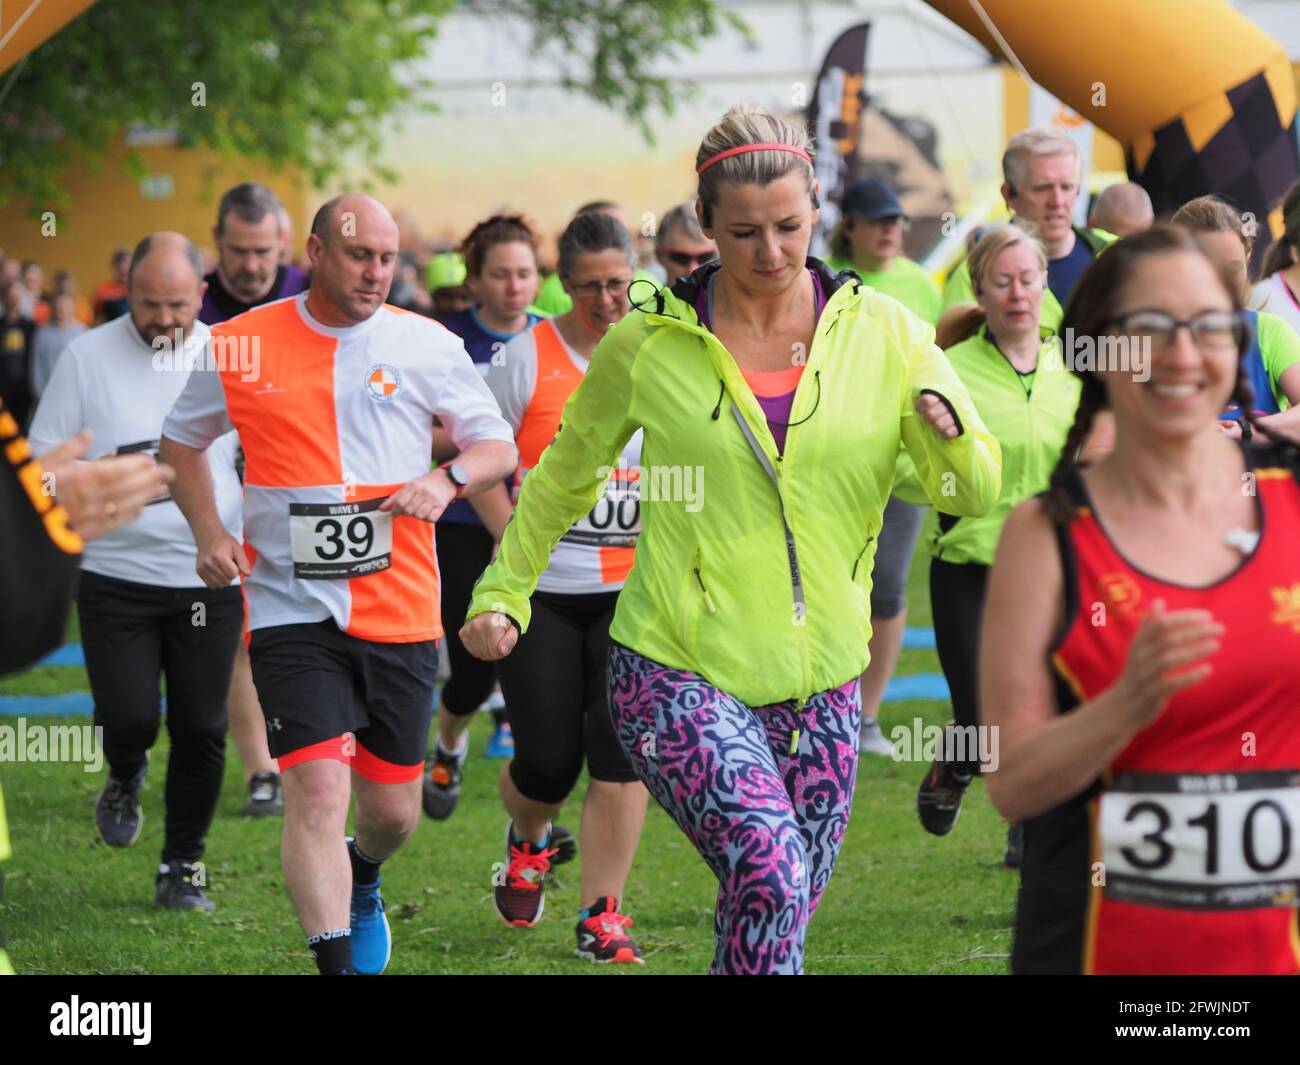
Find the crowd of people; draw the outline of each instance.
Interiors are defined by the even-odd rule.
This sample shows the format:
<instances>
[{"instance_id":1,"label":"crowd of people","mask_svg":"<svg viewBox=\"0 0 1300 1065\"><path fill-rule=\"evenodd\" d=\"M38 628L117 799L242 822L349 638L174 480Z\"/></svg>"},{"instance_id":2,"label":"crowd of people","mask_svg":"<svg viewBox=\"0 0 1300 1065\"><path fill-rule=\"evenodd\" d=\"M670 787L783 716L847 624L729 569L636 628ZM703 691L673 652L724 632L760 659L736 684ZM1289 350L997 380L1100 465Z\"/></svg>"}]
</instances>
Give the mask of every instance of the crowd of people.
<instances>
[{"instance_id":1,"label":"crowd of people","mask_svg":"<svg viewBox=\"0 0 1300 1065\"><path fill-rule=\"evenodd\" d=\"M183 233L147 234L86 303L65 271L46 294L40 265L3 260L3 434L47 459L82 553L77 603L88 674L110 770L93 817L105 844L130 847L142 833L141 791L167 690L166 822L154 899L170 909L212 910L196 870L217 807L228 732L244 767L248 815L282 815L285 885L322 974L380 974L392 955L380 870L427 817L453 817L466 771L471 715L491 710L507 831L492 894L501 921L527 928L542 920L549 871L581 861L576 953L596 963L640 963L627 884L651 795L718 876L713 973L801 973L808 925L830 881L853 803L859 754L893 755L878 715L904 641L907 575L924 525L937 653L951 693L953 721L916 794L921 828L949 835L976 774L1008 824L1005 865L1021 870L1014 971L1300 972L1293 837L1300 829L1300 746L1282 664L1300 648L1300 335L1300 183L1280 203L1284 229L1252 286L1253 231L1225 200L1202 196L1158 223L1140 186L1115 185L1097 199L1087 227L1074 224L1082 161L1069 137L1043 129L1013 136L1002 159L1009 223L982 227L943 288L902 250L909 219L895 189L873 178L847 188L825 260L809 256L821 205L805 129L757 107L735 106L704 136L696 156L697 197L664 212L644 260L616 202L584 204L559 236L555 271L542 274L539 235L522 215L501 213L470 227L460 248L419 262L403 253L393 216L372 197L346 193L319 208L298 267L287 214L268 188L243 183L220 200L211 265ZM576 832L555 823L585 766L590 779ZM998 734L996 767L962 740L982 727ZM1077 358L1080 341L1135 355L1121 364ZM81 468L117 464L90 493ZM706 499L682 488L707 470Z\"/></svg>"}]
</instances>

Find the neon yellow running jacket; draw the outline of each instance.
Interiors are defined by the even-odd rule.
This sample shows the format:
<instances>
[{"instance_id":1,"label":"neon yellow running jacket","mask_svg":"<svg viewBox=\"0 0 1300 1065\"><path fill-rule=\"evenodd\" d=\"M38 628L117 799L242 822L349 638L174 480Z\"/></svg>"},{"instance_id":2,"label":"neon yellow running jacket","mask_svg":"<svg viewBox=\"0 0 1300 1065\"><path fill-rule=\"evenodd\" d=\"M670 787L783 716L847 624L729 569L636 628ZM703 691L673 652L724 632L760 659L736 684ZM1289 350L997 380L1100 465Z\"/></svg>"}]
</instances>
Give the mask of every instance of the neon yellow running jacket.
<instances>
[{"instance_id":1,"label":"neon yellow running jacket","mask_svg":"<svg viewBox=\"0 0 1300 1065\"><path fill-rule=\"evenodd\" d=\"M926 495L941 512L981 516L994 505L1000 490L1000 450L951 365L934 343L934 330L897 302L810 258L828 296L796 391L783 455L779 455L766 419L733 358L711 332L700 325L693 305L699 285L716 264L646 298L607 334L593 354L587 374L566 404L559 432L528 476L497 556L477 584L467 616L501 610L527 631L531 594L557 540L595 504L626 441L638 427L644 430L640 475L641 525L635 564L619 596L610 638L664 665L696 673L751 706L808 697L858 676L868 662L871 574L876 542L901 446L907 447ZM923 390L943 397L959 419L961 435L945 442L913 410Z\"/></svg>"}]
</instances>

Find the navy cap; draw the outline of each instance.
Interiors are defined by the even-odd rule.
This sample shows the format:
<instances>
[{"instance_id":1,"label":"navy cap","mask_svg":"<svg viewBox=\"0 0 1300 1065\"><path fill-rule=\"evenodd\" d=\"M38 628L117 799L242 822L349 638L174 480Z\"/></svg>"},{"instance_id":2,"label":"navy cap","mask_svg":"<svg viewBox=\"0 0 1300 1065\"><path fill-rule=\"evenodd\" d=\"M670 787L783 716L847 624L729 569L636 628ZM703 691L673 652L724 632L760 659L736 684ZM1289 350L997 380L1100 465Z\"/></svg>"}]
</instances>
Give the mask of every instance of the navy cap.
<instances>
[{"instance_id":1,"label":"navy cap","mask_svg":"<svg viewBox=\"0 0 1300 1065\"><path fill-rule=\"evenodd\" d=\"M867 179L855 183L846 190L841 203L841 211L845 216L852 215L867 221L891 217L908 217L891 188L882 181L875 179Z\"/></svg>"}]
</instances>

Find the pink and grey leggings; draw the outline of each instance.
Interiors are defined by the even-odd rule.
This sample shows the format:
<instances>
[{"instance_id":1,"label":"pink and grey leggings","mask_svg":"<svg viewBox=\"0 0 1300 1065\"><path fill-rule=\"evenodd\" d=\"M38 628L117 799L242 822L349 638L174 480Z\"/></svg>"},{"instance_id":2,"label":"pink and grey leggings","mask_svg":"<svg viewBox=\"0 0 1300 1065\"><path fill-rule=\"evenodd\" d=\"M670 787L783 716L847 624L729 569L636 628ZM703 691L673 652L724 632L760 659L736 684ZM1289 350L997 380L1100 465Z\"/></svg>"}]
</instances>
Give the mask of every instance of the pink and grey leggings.
<instances>
[{"instance_id":1,"label":"pink and grey leggings","mask_svg":"<svg viewBox=\"0 0 1300 1065\"><path fill-rule=\"evenodd\" d=\"M813 696L800 711L795 700L758 707L747 706L696 674L668 668L616 643L611 643L608 668L610 707L619 740L640 779L691 840L720 881L715 914L716 949L711 974L801 973L803 968L806 928L828 883L847 826L857 766L860 705L857 679ZM794 729L799 729L798 751L789 753Z\"/></svg>"}]
</instances>

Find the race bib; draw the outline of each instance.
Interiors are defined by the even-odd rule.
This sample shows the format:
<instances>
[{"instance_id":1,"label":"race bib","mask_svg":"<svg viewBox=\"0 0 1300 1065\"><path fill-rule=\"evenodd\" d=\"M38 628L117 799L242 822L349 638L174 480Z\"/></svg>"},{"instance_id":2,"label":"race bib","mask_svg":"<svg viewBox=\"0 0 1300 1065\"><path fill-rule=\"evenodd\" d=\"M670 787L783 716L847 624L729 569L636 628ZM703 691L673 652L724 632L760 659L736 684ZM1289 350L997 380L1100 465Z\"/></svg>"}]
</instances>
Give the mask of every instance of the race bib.
<instances>
[{"instance_id":1,"label":"race bib","mask_svg":"<svg viewBox=\"0 0 1300 1065\"><path fill-rule=\"evenodd\" d=\"M366 576L389 569L392 564L392 514L378 509L385 497L353 503L293 503L289 504L291 549L295 576L302 579L315 580L349 579Z\"/></svg>"},{"instance_id":2,"label":"race bib","mask_svg":"<svg viewBox=\"0 0 1300 1065\"><path fill-rule=\"evenodd\" d=\"M562 539L567 543L599 547L634 547L640 531L640 511L639 482L635 480L621 480L611 477L602 496L587 515L576 523Z\"/></svg>"},{"instance_id":3,"label":"race bib","mask_svg":"<svg viewBox=\"0 0 1300 1065\"><path fill-rule=\"evenodd\" d=\"M1227 910L1300 905L1300 770L1279 770L1220 774L1138 773L1120 775L1101 792L1099 824L1105 895L1118 901L1177 909Z\"/></svg>"}]
</instances>

